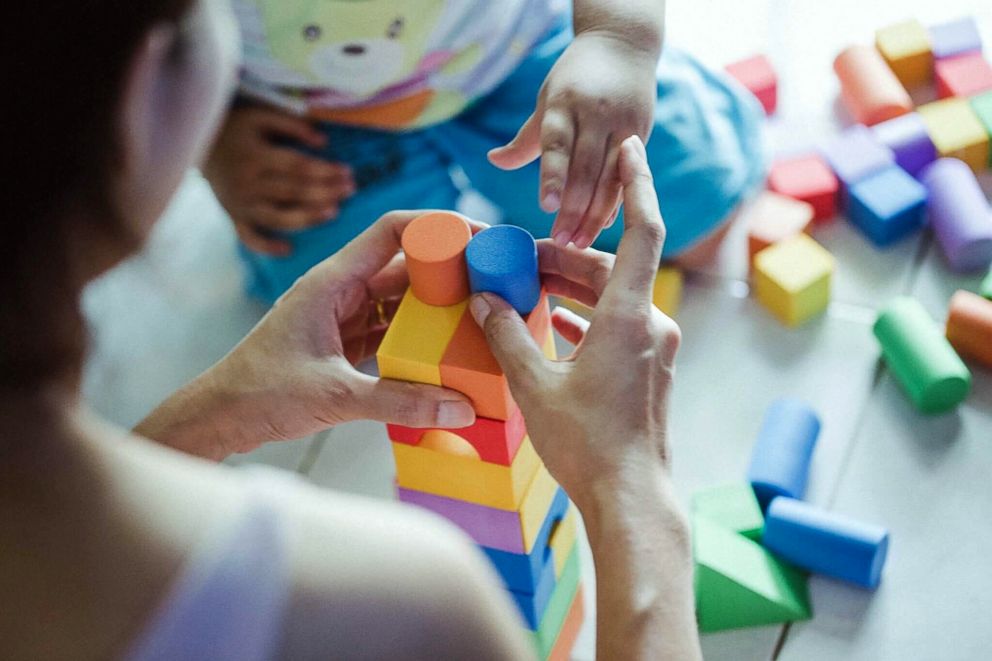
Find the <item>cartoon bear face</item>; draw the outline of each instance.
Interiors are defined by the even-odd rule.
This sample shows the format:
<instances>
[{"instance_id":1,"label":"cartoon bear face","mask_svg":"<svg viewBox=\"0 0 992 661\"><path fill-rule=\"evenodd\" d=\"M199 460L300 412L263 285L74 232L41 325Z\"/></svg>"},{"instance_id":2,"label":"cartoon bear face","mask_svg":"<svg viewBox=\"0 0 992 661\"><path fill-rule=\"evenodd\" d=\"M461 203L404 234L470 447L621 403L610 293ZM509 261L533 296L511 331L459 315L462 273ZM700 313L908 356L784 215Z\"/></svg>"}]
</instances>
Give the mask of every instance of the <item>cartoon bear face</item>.
<instances>
[{"instance_id":1,"label":"cartoon bear face","mask_svg":"<svg viewBox=\"0 0 992 661\"><path fill-rule=\"evenodd\" d=\"M315 85L356 95L368 95L402 81L416 72L443 6L442 0L259 0L266 32L272 55L284 65L303 75Z\"/></svg>"}]
</instances>

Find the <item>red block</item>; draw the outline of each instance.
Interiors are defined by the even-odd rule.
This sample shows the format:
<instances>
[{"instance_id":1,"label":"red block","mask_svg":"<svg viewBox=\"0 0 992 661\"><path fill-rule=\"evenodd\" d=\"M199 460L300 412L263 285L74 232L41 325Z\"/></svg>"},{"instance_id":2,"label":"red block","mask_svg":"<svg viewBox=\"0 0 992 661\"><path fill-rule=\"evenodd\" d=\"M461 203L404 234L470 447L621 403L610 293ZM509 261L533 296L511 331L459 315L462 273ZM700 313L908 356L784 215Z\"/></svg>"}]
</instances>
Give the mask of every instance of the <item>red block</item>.
<instances>
[{"instance_id":1,"label":"red block","mask_svg":"<svg viewBox=\"0 0 992 661\"><path fill-rule=\"evenodd\" d=\"M833 217L836 213L838 185L838 180L828 165L819 155L810 154L776 161L771 167L768 178L768 186L770 190L810 204L814 209L814 221L821 221Z\"/></svg>"},{"instance_id":2,"label":"red block","mask_svg":"<svg viewBox=\"0 0 992 661\"><path fill-rule=\"evenodd\" d=\"M973 96L992 89L992 66L984 58L980 51L946 59L936 60L934 67L934 73L938 94L940 98Z\"/></svg>"},{"instance_id":3,"label":"red block","mask_svg":"<svg viewBox=\"0 0 992 661\"><path fill-rule=\"evenodd\" d=\"M756 55L744 60L726 65L725 69L728 74L734 78L750 91L758 99L765 111L766 115L774 114L777 104L777 76L769 60L763 55Z\"/></svg>"},{"instance_id":4,"label":"red block","mask_svg":"<svg viewBox=\"0 0 992 661\"><path fill-rule=\"evenodd\" d=\"M526 434L524 419L519 409L515 409L510 418L504 421L478 417L473 425L465 428L442 430L458 436L468 442L478 453L482 461L508 466L510 465ZM419 445L424 434L434 430L421 428L414 428L387 423L387 434L391 441L412 445Z\"/></svg>"}]
</instances>

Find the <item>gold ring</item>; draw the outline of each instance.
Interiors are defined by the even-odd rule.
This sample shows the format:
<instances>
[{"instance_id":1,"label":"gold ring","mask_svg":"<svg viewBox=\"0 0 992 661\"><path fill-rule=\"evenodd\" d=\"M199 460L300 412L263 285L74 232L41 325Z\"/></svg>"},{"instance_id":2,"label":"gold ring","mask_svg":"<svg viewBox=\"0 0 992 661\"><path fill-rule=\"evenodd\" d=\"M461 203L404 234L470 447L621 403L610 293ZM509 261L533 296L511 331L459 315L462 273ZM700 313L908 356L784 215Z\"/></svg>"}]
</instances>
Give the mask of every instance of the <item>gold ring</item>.
<instances>
[{"instance_id":1,"label":"gold ring","mask_svg":"<svg viewBox=\"0 0 992 661\"><path fill-rule=\"evenodd\" d=\"M376 299L374 301L376 309L378 325L380 326L384 326L388 324L388 320L386 312L385 303L382 299Z\"/></svg>"}]
</instances>

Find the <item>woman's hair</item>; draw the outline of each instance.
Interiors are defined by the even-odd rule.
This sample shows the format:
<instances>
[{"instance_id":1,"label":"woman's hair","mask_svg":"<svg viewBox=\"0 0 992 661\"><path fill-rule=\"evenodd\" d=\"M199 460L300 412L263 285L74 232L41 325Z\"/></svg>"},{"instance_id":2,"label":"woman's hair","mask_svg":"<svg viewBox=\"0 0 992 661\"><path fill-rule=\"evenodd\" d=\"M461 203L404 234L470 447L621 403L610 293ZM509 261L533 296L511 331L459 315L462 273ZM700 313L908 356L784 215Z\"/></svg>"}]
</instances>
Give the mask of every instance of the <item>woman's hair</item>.
<instances>
[{"instance_id":1,"label":"woman's hair","mask_svg":"<svg viewBox=\"0 0 992 661\"><path fill-rule=\"evenodd\" d=\"M121 222L113 201L113 186L121 155L119 141L121 97L132 59L151 27L162 22L178 23L194 0L42 0L5 11L4 61L7 73L2 142L8 156L8 200L0 238L4 247L0 277L3 305L0 314L0 388L33 389L78 366L85 340L78 308L78 284L70 271L68 235L111 234L121 231Z\"/></svg>"}]
</instances>

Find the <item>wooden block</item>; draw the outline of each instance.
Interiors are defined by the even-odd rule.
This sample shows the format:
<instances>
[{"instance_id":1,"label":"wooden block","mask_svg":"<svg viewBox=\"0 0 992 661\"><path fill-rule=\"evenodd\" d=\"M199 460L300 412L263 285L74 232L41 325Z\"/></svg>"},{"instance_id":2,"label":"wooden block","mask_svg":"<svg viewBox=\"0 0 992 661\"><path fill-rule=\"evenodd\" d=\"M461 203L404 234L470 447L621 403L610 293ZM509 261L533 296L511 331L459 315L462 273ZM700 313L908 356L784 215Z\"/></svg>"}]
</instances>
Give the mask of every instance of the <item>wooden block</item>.
<instances>
[{"instance_id":1,"label":"wooden block","mask_svg":"<svg viewBox=\"0 0 992 661\"><path fill-rule=\"evenodd\" d=\"M580 584L567 615L552 649L547 657L547 661L569 661L572 657L572 652L584 620L584 593Z\"/></svg>"},{"instance_id":2,"label":"wooden block","mask_svg":"<svg viewBox=\"0 0 992 661\"><path fill-rule=\"evenodd\" d=\"M958 97L970 97L987 91L992 90L992 66L986 61L981 53L977 52L937 61L934 68L934 74L939 98Z\"/></svg>"},{"instance_id":3,"label":"wooden block","mask_svg":"<svg viewBox=\"0 0 992 661\"><path fill-rule=\"evenodd\" d=\"M711 522L703 517L693 517L693 548L695 564L694 578L697 616L700 632L706 632L809 619L811 615L806 575L798 569L778 559L755 542Z\"/></svg>"},{"instance_id":4,"label":"wooden block","mask_svg":"<svg viewBox=\"0 0 992 661\"><path fill-rule=\"evenodd\" d=\"M910 88L929 83L931 76L933 57L930 44L929 33L919 21L911 19L876 30L875 46L896 76L905 87Z\"/></svg>"},{"instance_id":5,"label":"wooden block","mask_svg":"<svg viewBox=\"0 0 992 661\"><path fill-rule=\"evenodd\" d=\"M692 497L691 512L694 517L701 516L722 527L756 541L760 541L764 520L761 508L750 484L740 483L713 487L695 492Z\"/></svg>"},{"instance_id":6,"label":"wooden block","mask_svg":"<svg viewBox=\"0 0 992 661\"><path fill-rule=\"evenodd\" d=\"M454 305L468 298L469 285L465 254L465 249L472 237L471 228L465 218L457 214L446 212L435 212L422 215L408 224L403 233L401 240L412 290L419 300L429 305L440 306Z\"/></svg>"},{"instance_id":7,"label":"wooden block","mask_svg":"<svg viewBox=\"0 0 992 661\"><path fill-rule=\"evenodd\" d=\"M578 532L576 520L577 516L575 508L570 505L564 518L556 525L551 534L549 545L555 565L556 580L560 580L570 553L577 541Z\"/></svg>"},{"instance_id":8,"label":"wooden block","mask_svg":"<svg viewBox=\"0 0 992 661\"><path fill-rule=\"evenodd\" d=\"M421 302L409 289L404 296L391 324L376 354L380 377L442 386L441 371L441 360L467 309L467 300L452 306L431 306Z\"/></svg>"},{"instance_id":9,"label":"wooden block","mask_svg":"<svg viewBox=\"0 0 992 661\"><path fill-rule=\"evenodd\" d=\"M556 584L554 568L554 563L549 561L542 565L536 588L533 592L524 592L509 590L509 594L524 618L527 627L533 631L538 629L543 615L547 608Z\"/></svg>"},{"instance_id":10,"label":"wooden block","mask_svg":"<svg viewBox=\"0 0 992 661\"><path fill-rule=\"evenodd\" d=\"M420 506L435 512L461 528L479 545L512 553L531 553L535 546L537 538L546 515L558 494L563 492L544 466L540 465L534 478L527 489L519 508L509 510L494 508L403 488L397 490L400 501Z\"/></svg>"},{"instance_id":11,"label":"wooden block","mask_svg":"<svg viewBox=\"0 0 992 661\"><path fill-rule=\"evenodd\" d=\"M970 99L970 103L973 111L986 132L988 138L992 143L992 91L990 91ZM992 148L989 148L990 156L989 166L992 167Z\"/></svg>"},{"instance_id":12,"label":"wooden block","mask_svg":"<svg viewBox=\"0 0 992 661\"><path fill-rule=\"evenodd\" d=\"M483 461L509 466L527 432L520 409L516 408L506 421L487 418L479 416L474 424L466 428L441 430L464 439L477 452L477 457ZM418 445L425 434L435 430L407 427L399 425L387 424L387 435L391 441L414 445Z\"/></svg>"},{"instance_id":13,"label":"wooden block","mask_svg":"<svg viewBox=\"0 0 992 661\"><path fill-rule=\"evenodd\" d=\"M925 223L927 191L920 183L898 166L891 165L856 184L850 189L848 215L851 222L867 236L876 246L885 247L921 229Z\"/></svg>"},{"instance_id":14,"label":"wooden block","mask_svg":"<svg viewBox=\"0 0 992 661\"><path fill-rule=\"evenodd\" d=\"M518 509L528 486L536 474L540 461L529 440L525 438L511 465L507 466L483 462L478 459L450 453L443 449L436 450L420 446L412 446L402 443L391 443L397 470L397 485L403 488L505 510Z\"/></svg>"},{"instance_id":15,"label":"wooden block","mask_svg":"<svg viewBox=\"0 0 992 661\"><path fill-rule=\"evenodd\" d=\"M768 189L781 194L813 205L815 221L829 219L836 214L837 195L839 187L838 180L824 159L819 154L805 154L776 161L771 167L768 178Z\"/></svg>"},{"instance_id":16,"label":"wooden block","mask_svg":"<svg viewBox=\"0 0 992 661\"><path fill-rule=\"evenodd\" d=\"M569 507L569 501L563 490L559 490L545 516L535 542L535 546L529 553L521 554L483 547L482 550L492 563L501 577L507 589L526 594L533 594L537 591L547 563L553 565L552 574L556 574L554 551L551 545L551 536L565 516ZM572 548L568 547L561 552L566 553Z\"/></svg>"},{"instance_id":17,"label":"wooden block","mask_svg":"<svg viewBox=\"0 0 992 661\"><path fill-rule=\"evenodd\" d=\"M670 267L661 267L658 272L654 281L652 298L654 305L660 309L663 313L672 318L677 316L681 301L683 288L683 276L680 270Z\"/></svg>"},{"instance_id":18,"label":"wooden block","mask_svg":"<svg viewBox=\"0 0 992 661\"><path fill-rule=\"evenodd\" d=\"M970 292L959 289L951 298L946 326L946 337L958 354L965 358L973 360L988 368L992 368L992 301Z\"/></svg>"},{"instance_id":19,"label":"wooden block","mask_svg":"<svg viewBox=\"0 0 992 661\"><path fill-rule=\"evenodd\" d=\"M777 76L770 62L766 56L759 54L734 63L728 64L725 68L726 72L752 93L762 105L766 115L774 114L777 104Z\"/></svg>"},{"instance_id":20,"label":"wooden block","mask_svg":"<svg viewBox=\"0 0 992 661\"><path fill-rule=\"evenodd\" d=\"M906 90L875 48L856 44L846 49L836 57L833 66L841 86L841 99L855 121L869 126L909 112L913 109L913 103Z\"/></svg>"},{"instance_id":21,"label":"wooden block","mask_svg":"<svg viewBox=\"0 0 992 661\"><path fill-rule=\"evenodd\" d=\"M787 326L796 326L825 311L830 299L830 283L835 264L833 256L804 233L764 249L756 255L754 264L756 297L768 310Z\"/></svg>"},{"instance_id":22,"label":"wooden block","mask_svg":"<svg viewBox=\"0 0 992 661\"><path fill-rule=\"evenodd\" d=\"M982 43L978 28L973 18L969 17L963 17L934 26L929 29L932 52L935 58L939 59L953 57L982 50Z\"/></svg>"},{"instance_id":23,"label":"wooden block","mask_svg":"<svg viewBox=\"0 0 992 661\"><path fill-rule=\"evenodd\" d=\"M989 134L982 124L968 100L952 98L926 104L918 108L919 113L925 122L932 141L941 156L958 158L966 163L977 173L986 167L989 161Z\"/></svg>"},{"instance_id":24,"label":"wooden block","mask_svg":"<svg viewBox=\"0 0 992 661\"><path fill-rule=\"evenodd\" d=\"M746 210L745 214L748 236L749 265L753 262L754 256L764 248L808 230L812 223L815 213L813 206L808 203L775 193L766 191L761 193Z\"/></svg>"},{"instance_id":25,"label":"wooden block","mask_svg":"<svg viewBox=\"0 0 992 661\"><path fill-rule=\"evenodd\" d=\"M532 638L539 658L547 658L564 624L575 599L581 597L580 590L580 576L581 572L579 555L577 545L568 558L561 578L557 583L536 631L532 631Z\"/></svg>"}]
</instances>

